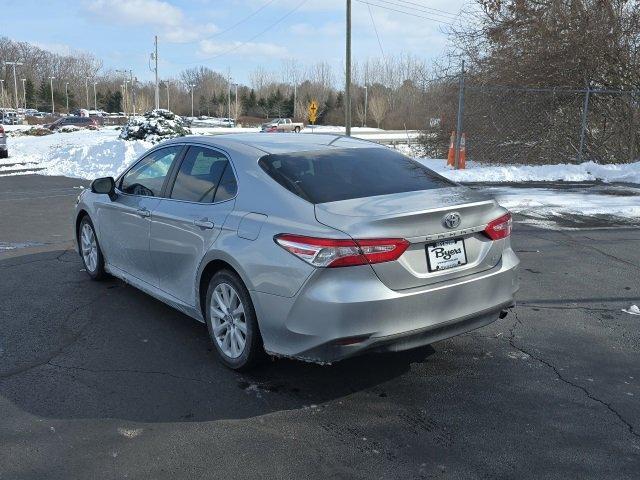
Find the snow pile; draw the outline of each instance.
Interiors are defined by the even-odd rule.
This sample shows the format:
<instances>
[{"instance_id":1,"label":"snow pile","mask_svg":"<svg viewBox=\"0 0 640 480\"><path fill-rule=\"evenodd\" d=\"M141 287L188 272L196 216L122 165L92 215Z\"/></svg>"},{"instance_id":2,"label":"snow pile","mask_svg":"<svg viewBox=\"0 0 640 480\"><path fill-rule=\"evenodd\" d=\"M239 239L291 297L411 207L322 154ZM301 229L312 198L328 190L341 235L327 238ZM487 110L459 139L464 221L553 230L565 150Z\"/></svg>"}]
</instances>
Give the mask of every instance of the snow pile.
<instances>
[{"instance_id":1,"label":"snow pile","mask_svg":"<svg viewBox=\"0 0 640 480\"><path fill-rule=\"evenodd\" d=\"M181 117L166 109L158 109L146 113L141 117L139 116L133 117L123 126L119 137L124 140L145 140L155 143L167 139L187 135L191 133Z\"/></svg>"},{"instance_id":2,"label":"snow pile","mask_svg":"<svg viewBox=\"0 0 640 480\"><path fill-rule=\"evenodd\" d=\"M500 187L476 187L494 197L500 204L514 213L519 213L538 218L550 218L564 215L599 216L610 216L634 219L640 218L640 196L630 194L637 190L623 187L610 186L598 188L574 188L568 189L546 188Z\"/></svg>"},{"instance_id":3,"label":"snow pile","mask_svg":"<svg viewBox=\"0 0 640 480\"><path fill-rule=\"evenodd\" d=\"M118 132L111 129L102 129L95 131L83 129L77 131L40 137L21 136L12 138L9 145L11 158L0 161L0 173L6 174L13 170L22 171L32 169L36 173L91 179L104 176L115 176L121 172L153 144L145 141L124 141L118 138Z\"/></svg>"},{"instance_id":4,"label":"snow pile","mask_svg":"<svg viewBox=\"0 0 640 480\"><path fill-rule=\"evenodd\" d=\"M627 309L622 309L623 312L633 315L640 315L640 309L636 304L632 305Z\"/></svg>"},{"instance_id":5,"label":"snow pile","mask_svg":"<svg viewBox=\"0 0 640 480\"><path fill-rule=\"evenodd\" d=\"M640 162L621 164L598 164L591 161L578 164L530 165L485 165L474 162L467 162L465 170L454 170L446 165L446 160L421 158L417 158L421 163L452 180L458 182L483 182L487 183L506 182L551 181L592 181L640 183Z\"/></svg>"}]
</instances>

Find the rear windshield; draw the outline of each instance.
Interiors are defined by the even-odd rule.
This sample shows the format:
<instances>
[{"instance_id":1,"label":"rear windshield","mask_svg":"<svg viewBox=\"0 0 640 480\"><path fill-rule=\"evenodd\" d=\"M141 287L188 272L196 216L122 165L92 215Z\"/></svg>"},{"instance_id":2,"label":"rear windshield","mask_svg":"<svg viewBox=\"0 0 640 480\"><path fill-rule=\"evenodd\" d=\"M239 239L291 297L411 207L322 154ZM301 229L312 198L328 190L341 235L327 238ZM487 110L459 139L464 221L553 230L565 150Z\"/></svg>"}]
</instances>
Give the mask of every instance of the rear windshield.
<instances>
[{"instance_id":1,"label":"rear windshield","mask_svg":"<svg viewBox=\"0 0 640 480\"><path fill-rule=\"evenodd\" d=\"M263 157L258 161L262 169L281 185L295 194L314 204L380 195L450 187L454 184L417 162L390 149L384 148L351 148L281 154L271 154Z\"/></svg>"}]
</instances>

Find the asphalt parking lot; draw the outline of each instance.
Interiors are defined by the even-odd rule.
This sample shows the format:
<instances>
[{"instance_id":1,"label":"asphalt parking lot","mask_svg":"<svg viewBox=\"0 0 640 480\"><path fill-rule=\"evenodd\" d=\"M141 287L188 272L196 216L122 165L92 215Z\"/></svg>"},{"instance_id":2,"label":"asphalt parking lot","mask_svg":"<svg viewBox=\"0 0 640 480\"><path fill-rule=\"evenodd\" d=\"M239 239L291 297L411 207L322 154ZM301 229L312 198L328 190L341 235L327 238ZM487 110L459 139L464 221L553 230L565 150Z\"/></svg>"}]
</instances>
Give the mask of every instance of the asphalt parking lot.
<instances>
[{"instance_id":1,"label":"asphalt parking lot","mask_svg":"<svg viewBox=\"0 0 640 480\"><path fill-rule=\"evenodd\" d=\"M640 301L640 228L636 226L594 227L581 221L578 229L553 231L517 222L512 241L522 262L519 304L507 317L477 331L408 353L363 356L328 367L278 359L248 374L233 373L216 363L205 327L120 281L90 282L71 244L71 209L83 181L61 177L19 176L0 178L0 479L239 478L558 479L637 479L640 471L640 318L621 311Z\"/></svg>"}]
</instances>

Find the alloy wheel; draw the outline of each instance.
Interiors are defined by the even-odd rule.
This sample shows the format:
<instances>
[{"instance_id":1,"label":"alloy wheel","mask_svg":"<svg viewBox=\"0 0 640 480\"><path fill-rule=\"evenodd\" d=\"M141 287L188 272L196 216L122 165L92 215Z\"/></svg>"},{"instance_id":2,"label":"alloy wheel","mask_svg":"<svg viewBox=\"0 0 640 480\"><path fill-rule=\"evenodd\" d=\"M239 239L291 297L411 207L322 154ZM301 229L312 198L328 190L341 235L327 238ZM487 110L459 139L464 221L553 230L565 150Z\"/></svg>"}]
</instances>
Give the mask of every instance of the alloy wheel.
<instances>
[{"instance_id":1,"label":"alloy wheel","mask_svg":"<svg viewBox=\"0 0 640 480\"><path fill-rule=\"evenodd\" d=\"M244 307L239 295L233 287L226 283L220 283L215 288L212 294L210 305L210 312L213 325L213 334L220 349L228 358L238 358L243 352L245 348L247 340L247 324L245 316Z\"/></svg>"}]
</instances>

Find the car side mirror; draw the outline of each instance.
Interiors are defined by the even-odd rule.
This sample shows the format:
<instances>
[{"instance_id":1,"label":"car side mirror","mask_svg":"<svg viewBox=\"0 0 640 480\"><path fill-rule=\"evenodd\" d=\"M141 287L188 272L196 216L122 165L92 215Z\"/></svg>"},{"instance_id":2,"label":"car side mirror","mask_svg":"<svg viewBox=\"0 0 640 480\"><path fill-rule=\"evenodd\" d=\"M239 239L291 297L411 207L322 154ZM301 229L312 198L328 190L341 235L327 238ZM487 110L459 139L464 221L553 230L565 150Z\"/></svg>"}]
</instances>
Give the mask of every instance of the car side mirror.
<instances>
[{"instance_id":1,"label":"car side mirror","mask_svg":"<svg viewBox=\"0 0 640 480\"><path fill-rule=\"evenodd\" d=\"M94 180L91 184L90 188L92 193L103 194L107 194L112 201L116 199L115 186L115 181L113 177L102 177Z\"/></svg>"}]
</instances>

